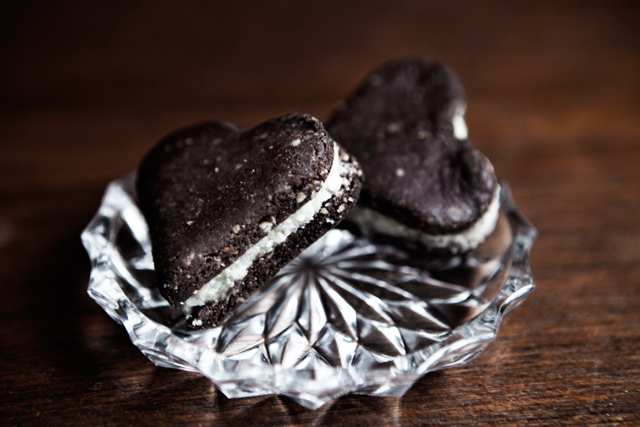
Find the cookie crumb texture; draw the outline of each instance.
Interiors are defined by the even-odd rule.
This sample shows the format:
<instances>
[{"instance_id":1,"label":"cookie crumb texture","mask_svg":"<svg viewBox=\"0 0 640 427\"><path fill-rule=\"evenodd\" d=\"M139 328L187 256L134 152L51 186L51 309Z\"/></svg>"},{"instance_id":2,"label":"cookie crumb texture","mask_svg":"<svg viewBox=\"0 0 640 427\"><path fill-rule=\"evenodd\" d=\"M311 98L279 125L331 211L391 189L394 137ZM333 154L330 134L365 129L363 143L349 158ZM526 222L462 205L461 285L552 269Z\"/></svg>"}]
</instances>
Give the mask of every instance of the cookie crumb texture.
<instances>
[{"instance_id":1,"label":"cookie crumb texture","mask_svg":"<svg viewBox=\"0 0 640 427\"><path fill-rule=\"evenodd\" d=\"M461 115L464 110L464 89L453 71L439 63L417 58L408 58L391 62L368 75L346 102L339 106L327 123L327 129L335 140L357 157L362 165L366 179L359 202L412 228L431 234L455 233L469 228L488 208L497 183L491 164L467 139L458 139L454 132L454 118L462 119Z\"/></svg>"},{"instance_id":2,"label":"cookie crumb texture","mask_svg":"<svg viewBox=\"0 0 640 427\"><path fill-rule=\"evenodd\" d=\"M310 200L321 187L334 159L334 143L318 120L308 115L292 114L271 120L245 132L239 132L221 123L207 122L177 131L164 139L145 157L139 169L137 187L140 205L149 225L156 274L161 292L171 305L178 308L201 287L231 264L249 248L266 236L268 232L298 210L304 200ZM189 320L192 327L201 328L213 326L218 323L295 256L333 226L326 221L320 227L317 218L290 236L288 240L254 264L245 279L237 283L217 305L197 307ZM360 189L359 168L354 161L352 187L346 190L356 199ZM331 215L334 201L329 199L324 206ZM334 220L336 224L344 215L337 215Z\"/></svg>"},{"instance_id":3,"label":"cookie crumb texture","mask_svg":"<svg viewBox=\"0 0 640 427\"><path fill-rule=\"evenodd\" d=\"M214 326L222 322L253 293L261 287L263 283L272 277L282 268L323 235L341 222L356 203L362 186L362 174L359 166L352 156L349 161L349 187L343 187L337 196L327 201L316 215L313 220L290 235L286 242L277 246L274 251L261 258L254 263L243 280L235 284L225 298L217 304L208 304L204 306L194 307L192 315L188 320L190 326L196 328L204 328Z\"/></svg>"}]
</instances>

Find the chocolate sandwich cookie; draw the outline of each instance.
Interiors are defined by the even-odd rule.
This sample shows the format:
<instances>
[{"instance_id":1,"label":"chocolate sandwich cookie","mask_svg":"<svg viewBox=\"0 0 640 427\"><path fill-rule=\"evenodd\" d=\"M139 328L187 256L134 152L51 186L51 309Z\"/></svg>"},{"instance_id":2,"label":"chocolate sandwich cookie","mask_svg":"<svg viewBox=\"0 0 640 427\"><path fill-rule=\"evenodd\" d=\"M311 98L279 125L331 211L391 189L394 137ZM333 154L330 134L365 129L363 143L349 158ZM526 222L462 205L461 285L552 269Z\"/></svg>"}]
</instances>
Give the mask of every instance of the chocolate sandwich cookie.
<instances>
[{"instance_id":1,"label":"chocolate sandwich cookie","mask_svg":"<svg viewBox=\"0 0 640 427\"><path fill-rule=\"evenodd\" d=\"M177 131L164 139L144 158L139 169L137 187L140 205L149 225L154 263L160 291L173 307L182 307L192 328L202 328L218 325L256 290L304 249L341 221L356 202L361 188L362 173L357 162L336 144L318 120L308 115L291 114L264 123L244 132L239 132L223 124L208 122Z\"/></svg>"},{"instance_id":2,"label":"chocolate sandwich cookie","mask_svg":"<svg viewBox=\"0 0 640 427\"><path fill-rule=\"evenodd\" d=\"M432 249L446 249L452 252L462 252L478 246L495 227L499 209L499 187L491 163L469 142L463 116L465 107L463 87L452 70L436 62L414 58L409 58L389 63L368 75L347 101L342 103L328 120L327 129L332 137L359 159L366 177L359 203L349 216L349 220L357 224L364 233L388 235Z\"/></svg>"}]
</instances>

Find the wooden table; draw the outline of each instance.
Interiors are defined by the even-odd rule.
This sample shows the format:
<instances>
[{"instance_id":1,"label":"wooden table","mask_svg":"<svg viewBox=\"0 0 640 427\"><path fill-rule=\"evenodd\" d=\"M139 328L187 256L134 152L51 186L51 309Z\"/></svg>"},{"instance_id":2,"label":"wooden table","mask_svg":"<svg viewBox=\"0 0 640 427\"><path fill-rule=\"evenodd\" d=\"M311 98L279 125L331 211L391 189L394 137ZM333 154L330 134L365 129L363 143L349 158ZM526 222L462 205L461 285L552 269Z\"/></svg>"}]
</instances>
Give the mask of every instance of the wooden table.
<instances>
[{"instance_id":1,"label":"wooden table","mask_svg":"<svg viewBox=\"0 0 640 427\"><path fill-rule=\"evenodd\" d=\"M51 2L13 2L0 13L0 315L0 425L390 425L503 423L640 425L640 39L638 3L618 1L436 2L331 1L309 6L295 1L214 3L210 1L145 4L75 1L62 5ZM296 110L324 118L366 72L387 59L412 54L436 58L456 69L467 89L470 138L494 163L498 176L510 182L518 206L540 230L531 257L537 288L522 307L504 321L497 340L471 364L425 376L402 399L346 396L313 412L278 396L229 400L200 375L155 367L131 344L124 329L115 323L85 294L90 264L78 236L98 207L106 183L134 169L143 154L170 129L204 119L226 120L249 125Z\"/></svg>"}]
</instances>

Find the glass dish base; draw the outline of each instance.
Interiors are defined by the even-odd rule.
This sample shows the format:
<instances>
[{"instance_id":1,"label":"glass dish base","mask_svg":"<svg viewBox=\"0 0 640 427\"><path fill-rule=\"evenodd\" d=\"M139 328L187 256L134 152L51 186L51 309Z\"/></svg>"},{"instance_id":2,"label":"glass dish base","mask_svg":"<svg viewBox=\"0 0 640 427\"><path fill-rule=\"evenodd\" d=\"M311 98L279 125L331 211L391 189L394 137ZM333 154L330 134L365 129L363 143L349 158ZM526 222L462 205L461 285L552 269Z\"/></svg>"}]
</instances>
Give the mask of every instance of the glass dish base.
<instances>
[{"instance_id":1,"label":"glass dish base","mask_svg":"<svg viewBox=\"0 0 640 427\"><path fill-rule=\"evenodd\" d=\"M537 230L516 210L507 183L501 183L501 212L496 229L479 248L461 255L429 255L358 236L345 229L334 229L302 253L221 325L213 329L195 331L187 328L183 312L169 306L157 289L147 225L137 205L133 173L111 183L108 187L98 212L82 234L82 240L93 264L88 293L113 319L125 327L133 343L156 365L201 373L215 383L216 387L229 398L276 394L285 395L307 408L315 409L344 394L355 393L377 396L400 397L425 373L462 364L476 356L495 338L502 318L519 305L534 288L528 258Z\"/></svg>"}]
</instances>

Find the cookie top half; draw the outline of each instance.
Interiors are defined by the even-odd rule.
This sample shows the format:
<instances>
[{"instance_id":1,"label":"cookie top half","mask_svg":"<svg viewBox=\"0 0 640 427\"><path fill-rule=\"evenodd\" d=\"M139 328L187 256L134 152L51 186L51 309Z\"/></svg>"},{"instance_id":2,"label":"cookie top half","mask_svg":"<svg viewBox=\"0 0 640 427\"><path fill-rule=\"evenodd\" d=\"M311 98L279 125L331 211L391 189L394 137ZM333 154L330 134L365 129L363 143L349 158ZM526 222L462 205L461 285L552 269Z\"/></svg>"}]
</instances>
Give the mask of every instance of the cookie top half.
<instances>
[{"instance_id":1,"label":"cookie top half","mask_svg":"<svg viewBox=\"0 0 640 427\"><path fill-rule=\"evenodd\" d=\"M208 122L180 130L166 137L143 159L138 173L137 188L140 205L149 225L156 273L160 282L164 284L160 291L174 307L189 298L193 293L234 261L275 227L295 212L320 189L330 170L334 159L334 143L318 120L308 115L291 114L280 118L271 120L245 132L240 132L220 123Z\"/></svg>"},{"instance_id":2,"label":"cookie top half","mask_svg":"<svg viewBox=\"0 0 640 427\"><path fill-rule=\"evenodd\" d=\"M348 99L340 104L327 123L327 129L334 139L357 157L364 171L365 179L359 202L410 227L431 234L455 233L468 228L487 210L497 184L491 163L459 132L454 132L454 122L462 117L465 107L463 87L454 72L442 64L418 58L407 58L387 63L367 76Z\"/></svg>"}]
</instances>

